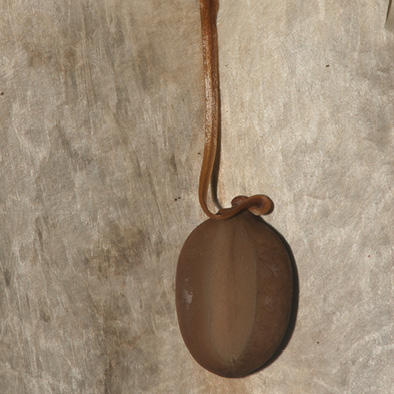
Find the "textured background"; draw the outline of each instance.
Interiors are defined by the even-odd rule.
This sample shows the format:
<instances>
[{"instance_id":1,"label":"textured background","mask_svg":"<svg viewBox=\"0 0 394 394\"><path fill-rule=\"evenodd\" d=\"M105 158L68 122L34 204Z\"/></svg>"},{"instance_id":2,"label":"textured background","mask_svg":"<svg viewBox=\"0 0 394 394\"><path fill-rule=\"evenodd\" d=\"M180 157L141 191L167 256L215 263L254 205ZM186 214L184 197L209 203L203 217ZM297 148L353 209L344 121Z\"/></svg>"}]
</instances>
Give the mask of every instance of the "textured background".
<instances>
[{"instance_id":1,"label":"textured background","mask_svg":"<svg viewBox=\"0 0 394 394\"><path fill-rule=\"evenodd\" d=\"M174 277L179 250L188 234L205 218L197 202L197 184L202 153L204 100L198 0L12 0L0 2L0 388L4 394L91 393L339 393L389 393L394 385L393 305L394 171L394 34L384 28L389 1L298 0L256 1L222 0L219 22L223 118L223 133L219 196L225 206L237 194L267 193L274 201L277 209L267 219L290 243L298 266L300 289L298 318L292 340L277 361L253 376L236 380L221 379L201 369L190 357L179 334L174 305Z\"/></svg>"}]
</instances>

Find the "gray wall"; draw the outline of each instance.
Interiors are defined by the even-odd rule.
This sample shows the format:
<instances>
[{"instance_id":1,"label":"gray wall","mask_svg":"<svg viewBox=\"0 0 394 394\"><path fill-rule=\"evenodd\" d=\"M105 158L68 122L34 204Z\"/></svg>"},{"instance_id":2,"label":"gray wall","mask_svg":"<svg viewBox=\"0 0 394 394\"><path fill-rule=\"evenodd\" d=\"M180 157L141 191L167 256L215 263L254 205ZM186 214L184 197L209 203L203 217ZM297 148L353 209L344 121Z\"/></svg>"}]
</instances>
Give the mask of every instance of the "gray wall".
<instances>
[{"instance_id":1,"label":"gray wall","mask_svg":"<svg viewBox=\"0 0 394 394\"><path fill-rule=\"evenodd\" d=\"M4 394L89 393L388 393L393 386L393 273L394 35L384 29L388 1L293 0L261 1L222 0L219 19L223 135L219 198L227 206L234 195L264 193L273 199L277 208L266 220L284 235L291 247L298 267L300 290L298 318L292 339L277 362L253 376L236 380L221 379L201 369L190 357L179 334L174 305L174 278L178 254L187 235L205 218L197 202L197 187L203 141L204 100L198 0L22 0L0 2L0 388Z\"/></svg>"}]
</instances>

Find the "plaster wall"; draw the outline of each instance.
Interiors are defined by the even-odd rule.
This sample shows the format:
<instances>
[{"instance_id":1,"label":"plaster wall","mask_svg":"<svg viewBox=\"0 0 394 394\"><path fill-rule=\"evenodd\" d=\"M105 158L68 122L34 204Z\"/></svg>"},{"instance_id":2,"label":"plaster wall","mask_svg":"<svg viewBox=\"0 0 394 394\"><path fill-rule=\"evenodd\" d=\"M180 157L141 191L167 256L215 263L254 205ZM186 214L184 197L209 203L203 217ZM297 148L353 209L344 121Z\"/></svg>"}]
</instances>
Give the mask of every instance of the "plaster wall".
<instances>
[{"instance_id":1,"label":"plaster wall","mask_svg":"<svg viewBox=\"0 0 394 394\"><path fill-rule=\"evenodd\" d=\"M224 206L236 195L262 193L271 196L277 208L266 220L282 233L293 250L298 270L300 292L297 322L291 341L277 360L261 372L237 381L219 378L200 368L188 354L178 331L174 303L174 278L178 254L187 235L205 218L198 204L197 189L203 143L204 98L198 0L20 0L0 2L0 387L3 394L96 393L196 393L342 394L391 393L394 386L393 312L394 164L394 33L385 27L388 1L292 0L262 1L222 0L218 20L222 98L222 151L218 195Z\"/></svg>"}]
</instances>

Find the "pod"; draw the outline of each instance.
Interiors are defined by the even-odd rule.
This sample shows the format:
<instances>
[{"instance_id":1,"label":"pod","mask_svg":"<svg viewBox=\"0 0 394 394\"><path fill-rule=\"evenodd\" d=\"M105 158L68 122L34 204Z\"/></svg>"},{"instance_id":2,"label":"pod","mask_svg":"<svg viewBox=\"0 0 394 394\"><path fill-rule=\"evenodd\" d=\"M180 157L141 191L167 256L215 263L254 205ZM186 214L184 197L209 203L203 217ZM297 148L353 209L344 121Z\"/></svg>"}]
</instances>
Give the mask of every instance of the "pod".
<instances>
[{"instance_id":1,"label":"pod","mask_svg":"<svg viewBox=\"0 0 394 394\"><path fill-rule=\"evenodd\" d=\"M287 248L279 236L262 219L245 211L228 220L207 220L195 229L186 240L179 258L176 276L176 306L180 330L185 343L192 356L201 366L218 375L225 377L241 377L261 367L269 360L281 343L287 328L292 306L293 284L291 261Z\"/></svg>"}]
</instances>

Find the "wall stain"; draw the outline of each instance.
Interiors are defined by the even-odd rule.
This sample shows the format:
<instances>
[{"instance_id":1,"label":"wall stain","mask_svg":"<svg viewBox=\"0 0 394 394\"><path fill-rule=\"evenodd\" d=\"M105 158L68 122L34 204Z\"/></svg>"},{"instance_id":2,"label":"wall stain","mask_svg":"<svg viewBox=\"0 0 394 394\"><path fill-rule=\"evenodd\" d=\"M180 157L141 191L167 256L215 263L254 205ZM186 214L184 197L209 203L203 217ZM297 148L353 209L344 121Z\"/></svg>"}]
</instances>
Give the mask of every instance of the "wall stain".
<instances>
[{"instance_id":1,"label":"wall stain","mask_svg":"<svg viewBox=\"0 0 394 394\"><path fill-rule=\"evenodd\" d=\"M24 18L23 29L18 37L25 52L27 57L27 63L30 68L40 68L44 67L49 69L53 69L62 72L70 68L75 68L78 61L75 49L81 40L81 36L73 29L70 31L62 31L59 24L49 22L44 14L37 12ZM80 22L75 20L76 28L80 27ZM41 37L40 41L36 37Z\"/></svg>"},{"instance_id":2,"label":"wall stain","mask_svg":"<svg viewBox=\"0 0 394 394\"><path fill-rule=\"evenodd\" d=\"M4 278L6 286L9 287L11 282L12 277L10 271L6 270L5 270L3 274L4 274Z\"/></svg>"},{"instance_id":3,"label":"wall stain","mask_svg":"<svg viewBox=\"0 0 394 394\"><path fill-rule=\"evenodd\" d=\"M41 231L42 225L42 221L41 217L37 217L35 220L35 224L37 237L38 239L41 252L42 252L44 247L42 229Z\"/></svg>"},{"instance_id":4,"label":"wall stain","mask_svg":"<svg viewBox=\"0 0 394 394\"><path fill-rule=\"evenodd\" d=\"M90 166L92 159L88 153L88 152L84 150L80 152L75 149L68 138L64 129L59 123L56 128L57 134L58 132L59 141L53 141L60 150L60 144L63 149L62 150L70 159L70 163L72 164L74 172L77 172L86 169L89 164Z\"/></svg>"},{"instance_id":5,"label":"wall stain","mask_svg":"<svg viewBox=\"0 0 394 394\"><path fill-rule=\"evenodd\" d=\"M97 312L102 320L102 349L105 356L103 378L104 392L109 394L124 392L125 377L131 374L130 364L131 360L142 356L143 352L139 340L147 335L147 331L136 333L131 320L133 313L130 299L119 290L122 288L123 278L135 274L135 269L143 264L145 251L152 249L152 242L149 232L138 227L127 228L122 226L117 222L105 223L105 231L95 243L93 248L84 251L84 260L85 268L89 276L93 276L103 283L113 282L119 285L110 288L99 305Z\"/></svg>"},{"instance_id":6,"label":"wall stain","mask_svg":"<svg viewBox=\"0 0 394 394\"><path fill-rule=\"evenodd\" d=\"M174 174L177 174L177 166L175 156L175 154L172 154L170 158L169 163L171 167Z\"/></svg>"},{"instance_id":7,"label":"wall stain","mask_svg":"<svg viewBox=\"0 0 394 394\"><path fill-rule=\"evenodd\" d=\"M42 299L38 302L39 310L39 319L45 323L50 323L51 319L49 311L49 308L47 300L43 299Z\"/></svg>"},{"instance_id":8,"label":"wall stain","mask_svg":"<svg viewBox=\"0 0 394 394\"><path fill-rule=\"evenodd\" d=\"M40 321L41 320L45 322L45 323L49 323L50 322L50 318L48 314L43 310L41 309L39 312Z\"/></svg>"},{"instance_id":9,"label":"wall stain","mask_svg":"<svg viewBox=\"0 0 394 394\"><path fill-rule=\"evenodd\" d=\"M129 319L132 312L128 299L124 294L113 294L104 305L103 316L104 320L103 325L103 332L105 343L105 349L107 360L106 367L104 373L104 381L105 393L113 393L122 392L121 384L124 380L124 377L131 373L129 366L130 356L135 357L139 353L138 345L138 341L143 337L143 333L139 333L137 336L133 335L130 325Z\"/></svg>"},{"instance_id":10,"label":"wall stain","mask_svg":"<svg viewBox=\"0 0 394 394\"><path fill-rule=\"evenodd\" d=\"M113 222L107 226L108 230L100 239L92 250L84 252L84 262L87 266L90 275L107 278L113 276L127 276L131 274L134 268L142 264L144 252L150 244L150 237L147 232L139 228L122 228L117 223Z\"/></svg>"}]
</instances>

